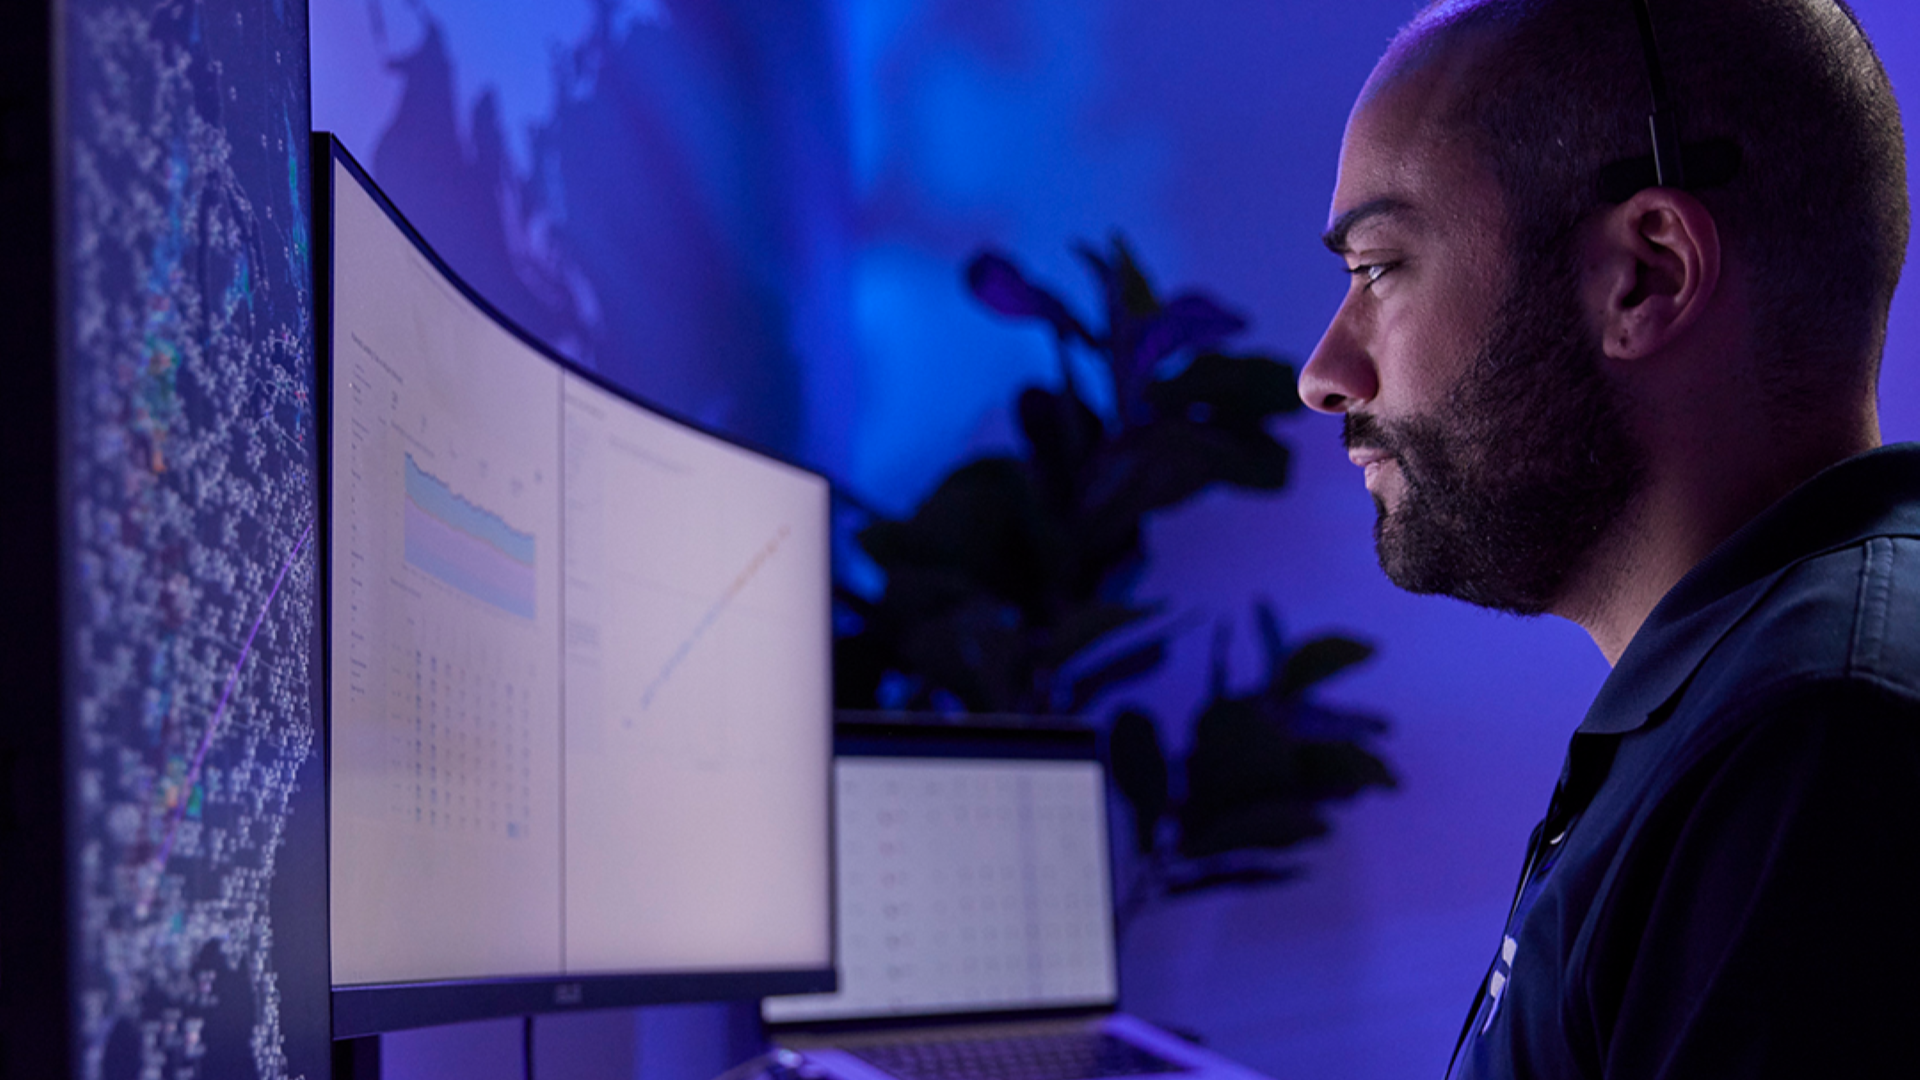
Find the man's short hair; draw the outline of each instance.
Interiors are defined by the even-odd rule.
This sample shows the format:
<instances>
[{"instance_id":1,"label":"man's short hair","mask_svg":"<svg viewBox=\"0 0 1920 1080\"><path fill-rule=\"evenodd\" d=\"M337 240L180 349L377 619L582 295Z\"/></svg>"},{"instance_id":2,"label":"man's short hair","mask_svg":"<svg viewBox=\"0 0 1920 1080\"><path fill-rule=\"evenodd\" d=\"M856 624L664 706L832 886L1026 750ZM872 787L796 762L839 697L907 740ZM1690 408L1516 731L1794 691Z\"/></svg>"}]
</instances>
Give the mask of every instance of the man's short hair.
<instances>
[{"instance_id":1,"label":"man's short hair","mask_svg":"<svg viewBox=\"0 0 1920 1080\"><path fill-rule=\"evenodd\" d=\"M1853 12L1840 0L1653 0L1652 11L1663 68L1684 142L1731 139L1743 160L1730 182L1693 192L1715 217L1725 250L1748 272L1762 371L1773 389L1793 395L1843 376L1876 379L1889 307L1905 258L1909 227L1904 141L1898 107L1886 73ZM1501 186L1516 251L1531 252L1566 243L1574 226L1604 206L1597 177L1611 162L1651 154L1649 71L1630 0L1446 0L1432 4L1401 36L1488 30L1493 42L1463 76L1448 122L1475 143Z\"/></svg>"}]
</instances>

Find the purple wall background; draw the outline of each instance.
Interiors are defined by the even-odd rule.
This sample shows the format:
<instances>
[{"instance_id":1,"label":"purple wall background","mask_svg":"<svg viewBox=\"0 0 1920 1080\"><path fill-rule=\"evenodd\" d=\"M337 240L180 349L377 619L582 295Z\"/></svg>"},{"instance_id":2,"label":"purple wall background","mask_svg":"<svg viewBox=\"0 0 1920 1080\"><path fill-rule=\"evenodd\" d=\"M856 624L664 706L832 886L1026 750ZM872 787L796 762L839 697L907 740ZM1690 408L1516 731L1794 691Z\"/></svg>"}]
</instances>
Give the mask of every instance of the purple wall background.
<instances>
[{"instance_id":1,"label":"purple wall background","mask_svg":"<svg viewBox=\"0 0 1920 1080\"><path fill-rule=\"evenodd\" d=\"M775 1L522 4L334 0L312 5L314 125L337 131L451 261L514 317L641 394L822 467L872 504L904 511L952 464L1013 438L1003 407L1020 384L1052 378L1045 337L985 316L960 291L957 267L988 243L1087 302L1066 244L1123 227L1162 286L1206 288L1252 317L1252 343L1304 358L1345 285L1318 242L1349 102L1413 0L1235 0L1177 7L1138 0L1033 5L1010 0L852 0L802 7ZM1284 428L1298 453L1294 485L1274 499L1207 496L1154 524L1146 592L1206 625L1223 616L1244 625L1252 596L1271 596L1294 633L1340 628L1376 641L1380 657L1335 685L1336 696L1394 719L1388 750L1405 787L1344 809L1334 836L1308 853L1309 878L1290 887L1185 901L1145 915L1124 942L1128 1006L1276 1075L1439 1075L1472 987L1494 947L1526 830L1543 807L1566 738L1607 669L1581 630L1555 620L1517 620L1397 593L1377 571L1368 539L1373 511L1327 417L1301 417ZM738 1015L690 1007L552 1028L579 1076L707 1077L728 1065L740 1046ZM1887 439L1920 438L1920 297L1911 284L1897 301L1881 390ZM1857 0L1903 97L1920 94L1920 12L1899 0ZM1134 693L1166 715L1184 715L1204 692L1205 631L1181 638L1167 667ZM493 1030L485 1026L390 1038L390 1076L432 1076Z\"/></svg>"}]
</instances>

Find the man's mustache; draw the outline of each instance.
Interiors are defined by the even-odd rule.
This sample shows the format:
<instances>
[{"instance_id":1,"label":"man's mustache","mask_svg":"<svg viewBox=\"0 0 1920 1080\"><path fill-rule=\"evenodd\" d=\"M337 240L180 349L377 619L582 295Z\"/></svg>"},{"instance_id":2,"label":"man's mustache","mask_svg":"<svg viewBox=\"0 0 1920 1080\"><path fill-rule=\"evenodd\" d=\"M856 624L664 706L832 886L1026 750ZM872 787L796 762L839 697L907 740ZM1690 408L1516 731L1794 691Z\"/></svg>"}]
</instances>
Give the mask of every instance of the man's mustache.
<instances>
[{"instance_id":1,"label":"man's mustache","mask_svg":"<svg viewBox=\"0 0 1920 1080\"><path fill-rule=\"evenodd\" d=\"M1378 450L1397 457L1399 452L1398 440L1394 439L1379 420L1371 414L1349 412L1343 414L1341 435L1343 447L1349 451L1360 449Z\"/></svg>"}]
</instances>

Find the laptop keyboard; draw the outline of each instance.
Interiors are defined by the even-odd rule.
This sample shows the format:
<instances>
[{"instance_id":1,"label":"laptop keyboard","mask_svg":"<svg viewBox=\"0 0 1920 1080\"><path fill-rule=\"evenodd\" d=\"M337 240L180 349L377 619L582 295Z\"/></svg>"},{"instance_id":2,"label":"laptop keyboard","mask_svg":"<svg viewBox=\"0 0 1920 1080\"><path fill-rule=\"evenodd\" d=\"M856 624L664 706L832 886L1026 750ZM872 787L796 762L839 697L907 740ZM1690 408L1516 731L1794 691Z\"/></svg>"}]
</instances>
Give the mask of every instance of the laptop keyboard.
<instances>
[{"instance_id":1,"label":"laptop keyboard","mask_svg":"<svg viewBox=\"0 0 1920 1080\"><path fill-rule=\"evenodd\" d=\"M852 1050L860 1058L904 1080L1080 1080L1190 1071L1184 1066L1175 1064L1101 1031L1073 1031L1021 1036L1002 1036L863 1046Z\"/></svg>"}]
</instances>

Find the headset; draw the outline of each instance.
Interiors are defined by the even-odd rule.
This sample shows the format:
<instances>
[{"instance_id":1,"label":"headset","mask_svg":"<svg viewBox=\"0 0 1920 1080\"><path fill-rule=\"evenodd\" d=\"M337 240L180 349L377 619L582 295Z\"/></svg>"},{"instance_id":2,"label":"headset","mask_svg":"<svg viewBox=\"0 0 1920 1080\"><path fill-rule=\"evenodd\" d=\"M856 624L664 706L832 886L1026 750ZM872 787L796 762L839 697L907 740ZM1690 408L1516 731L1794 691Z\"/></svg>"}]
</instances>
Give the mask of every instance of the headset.
<instances>
[{"instance_id":1,"label":"headset","mask_svg":"<svg viewBox=\"0 0 1920 1080\"><path fill-rule=\"evenodd\" d=\"M1741 165L1741 148L1730 139L1718 138L1683 145L1680 139L1677 112L1671 99L1662 68L1648 0L1633 0L1633 8L1645 57L1652 100L1649 122L1652 154L1604 165L1598 177L1601 197L1611 203L1624 202L1640 190L1657 186L1691 191L1723 185L1731 180Z\"/></svg>"}]
</instances>

